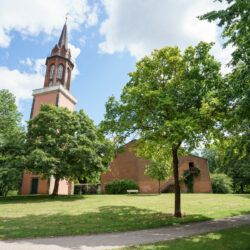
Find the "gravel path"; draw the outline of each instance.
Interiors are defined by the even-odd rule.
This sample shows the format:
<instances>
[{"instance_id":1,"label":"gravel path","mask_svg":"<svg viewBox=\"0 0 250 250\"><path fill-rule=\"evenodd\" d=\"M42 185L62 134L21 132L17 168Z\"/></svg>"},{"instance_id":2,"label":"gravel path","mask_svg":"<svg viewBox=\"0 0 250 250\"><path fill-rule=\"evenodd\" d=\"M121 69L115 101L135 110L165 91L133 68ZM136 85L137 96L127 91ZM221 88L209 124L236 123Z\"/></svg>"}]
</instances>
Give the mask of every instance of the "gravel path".
<instances>
[{"instance_id":1,"label":"gravel path","mask_svg":"<svg viewBox=\"0 0 250 250\"><path fill-rule=\"evenodd\" d=\"M0 241L0 249L3 250L66 250L70 249L77 250L99 250L120 248L124 246L151 243L159 241L168 240L204 233L230 228L243 225L250 225L250 214L246 215L238 216L228 218L209 221L185 224L177 226L172 226L154 229L115 233L91 235L48 238L24 239L16 240Z\"/></svg>"}]
</instances>

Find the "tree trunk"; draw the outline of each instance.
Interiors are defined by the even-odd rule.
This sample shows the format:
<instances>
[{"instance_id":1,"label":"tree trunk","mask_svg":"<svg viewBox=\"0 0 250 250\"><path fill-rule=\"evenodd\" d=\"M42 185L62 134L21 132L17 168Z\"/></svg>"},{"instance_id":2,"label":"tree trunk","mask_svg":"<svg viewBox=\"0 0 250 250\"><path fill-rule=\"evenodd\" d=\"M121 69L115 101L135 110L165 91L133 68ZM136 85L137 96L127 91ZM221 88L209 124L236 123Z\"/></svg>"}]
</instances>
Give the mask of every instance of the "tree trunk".
<instances>
[{"instance_id":1,"label":"tree trunk","mask_svg":"<svg viewBox=\"0 0 250 250\"><path fill-rule=\"evenodd\" d=\"M179 177L178 160L178 149L181 143L179 143L178 146L173 146L172 148L173 166L174 181L175 191L175 211L174 216L176 217L180 217L182 216L181 211L181 203L180 188Z\"/></svg>"},{"instance_id":2,"label":"tree trunk","mask_svg":"<svg viewBox=\"0 0 250 250\"><path fill-rule=\"evenodd\" d=\"M55 178L55 182L53 191L52 195L58 195L59 181L61 180L59 178Z\"/></svg>"},{"instance_id":3,"label":"tree trunk","mask_svg":"<svg viewBox=\"0 0 250 250\"><path fill-rule=\"evenodd\" d=\"M158 180L158 189L159 195L161 193L160 186L160 180Z\"/></svg>"},{"instance_id":4,"label":"tree trunk","mask_svg":"<svg viewBox=\"0 0 250 250\"><path fill-rule=\"evenodd\" d=\"M244 185L242 184L240 184L240 193L244 193Z\"/></svg>"}]
</instances>

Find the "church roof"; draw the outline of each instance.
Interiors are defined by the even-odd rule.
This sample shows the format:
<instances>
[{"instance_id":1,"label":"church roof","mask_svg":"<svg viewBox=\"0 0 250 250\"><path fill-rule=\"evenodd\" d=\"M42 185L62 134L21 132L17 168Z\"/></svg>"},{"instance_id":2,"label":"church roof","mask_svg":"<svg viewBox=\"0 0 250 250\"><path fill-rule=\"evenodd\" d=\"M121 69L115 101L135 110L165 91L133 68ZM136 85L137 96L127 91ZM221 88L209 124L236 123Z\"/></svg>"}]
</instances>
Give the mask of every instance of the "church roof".
<instances>
[{"instance_id":1,"label":"church roof","mask_svg":"<svg viewBox=\"0 0 250 250\"><path fill-rule=\"evenodd\" d=\"M54 47L51 52L50 56L59 56L68 59L72 64L73 66L73 62L71 60L71 54L70 50L68 46L68 42L67 25L65 21L58 43L54 46Z\"/></svg>"},{"instance_id":2,"label":"church roof","mask_svg":"<svg viewBox=\"0 0 250 250\"><path fill-rule=\"evenodd\" d=\"M68 47L68 41L67 28L67 24L65 23L63 27L63 30L62 30L58 44L59 49L60 48L63 48L64 47L67 51Z\"/></svg>"}]
</instances>

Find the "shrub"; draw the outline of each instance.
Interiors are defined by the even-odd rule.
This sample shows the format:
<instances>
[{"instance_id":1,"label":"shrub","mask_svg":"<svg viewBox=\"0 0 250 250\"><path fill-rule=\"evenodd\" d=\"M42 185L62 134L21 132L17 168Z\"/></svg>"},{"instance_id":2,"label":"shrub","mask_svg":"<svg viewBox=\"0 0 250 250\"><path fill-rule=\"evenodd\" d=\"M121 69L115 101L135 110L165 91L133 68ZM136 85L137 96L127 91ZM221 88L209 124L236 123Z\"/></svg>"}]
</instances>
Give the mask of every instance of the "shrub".
<instances>
[{"instance_id":1,"label":"shrub","mask_svg":"<svg viewBox=\"0 0 250 250\"><path fill-rule=\"evenodd\" d=\"M212 188L214 193L232 193L232 179L228 176L225 174L219 173L215 173L217 174L212 174L211 176Z\"/></svg>"},{"instance_id":2,"label":"shrub","mask_svg":"<svg viewBox=\"0 0 250 250\"><path fill-rule=\"evenodd\" d=\"M124 179L120 180L115 180L110 182L105 185L105 192L109 194L126 194L128 189L138 189L138 185L135 181L128 179Z\"/></svg>"}]
</instances>

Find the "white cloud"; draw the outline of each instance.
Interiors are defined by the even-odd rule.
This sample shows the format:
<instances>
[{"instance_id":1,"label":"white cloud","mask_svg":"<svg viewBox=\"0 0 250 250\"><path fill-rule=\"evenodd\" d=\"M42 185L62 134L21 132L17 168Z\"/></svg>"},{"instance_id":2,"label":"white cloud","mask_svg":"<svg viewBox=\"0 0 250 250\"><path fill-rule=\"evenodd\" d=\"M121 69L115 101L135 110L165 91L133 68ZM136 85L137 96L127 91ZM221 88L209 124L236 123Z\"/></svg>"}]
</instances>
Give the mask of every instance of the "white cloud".
<instances>
[{"instance_id":1,"label":"white cloud","mask_svg":"<svg viewBox=\"0 0 250 250\"><path fill-rule=\"evenodd\" d=\"M30 58L27 58L20 60L20 63L24 65L31 66L32 64L32 59Z\"/></svg>"},{"instance_id":2,"label":"white cloud","mask_svg":"<svg viewBox=\"0 0 250 250\"><path fill-rule=\"evenodd\" d=\"M61 29L65 19L65 14L69 12L69 20L68 22L69 30L78 30L81 25L91 26L96 24L98 20L97 12L98 10L96 6L90 6L87 0L40 0L10 0L6 1L2 0L0 2L0 47L9 47L11 40L11 31L18 31L24 36L36 36L42 32L49 36L57 36Z\"/></svg>"},{"instance_id":3,"label":"white cloud","mask_svg":"<svg viewBox=\"0 0 250 250\"><path fill-rule=\"evenodd\" d=\"M40 72L39 71L31 73L23 72L20 71L16 69L12 70L7 67L1 66L0 65L1 85L1 89L7 89L11 91L16 97L16 98L18 104L20 100L25 99L30 99L32 96L32 90L41 87L43 84L44 79L44 75Z\"/></svg>"},{"instance_id":4,"label":"white cloud","mask_svg":"<svg viewBox=\"0 0 250 250\"><path fill-rule=\"evenodd\" d=\"M70 80L74 80L77 75L80 74L79 70L78 70L76 62L76 58L79 56L81 51L80 48L75 47L73 44L69 43L69 47L71 51L72 60L74 64L74 68L72 72L72 79Z\"/></svg>"},{"instance_id":5,"label":"white cloud","mask_svg":"<svg viewBox=\"0 0 250 250\"><path fill-rule=\"evenodd\" d=\"M102 0L103 4L106 10L107 18L101 23L100 33L104 36L105 40L99 45L101 52L113 54L113 53L127 51L133 56L138 59L145 55L150 53L155 48L160 48L167 45L178 46L183 49L188 46L197 44L200 41L214 42L218 43L217 47L214 49L216 57L224 62L227 61L230 50L221 50L219 45L218 30L215 23L210 23L198 20L197 17L211 10L218 9L225 6L223 4L214 2L210 0L180 0L176 1L172 0L109 0Z\"/></svg>"}]
</instances>

